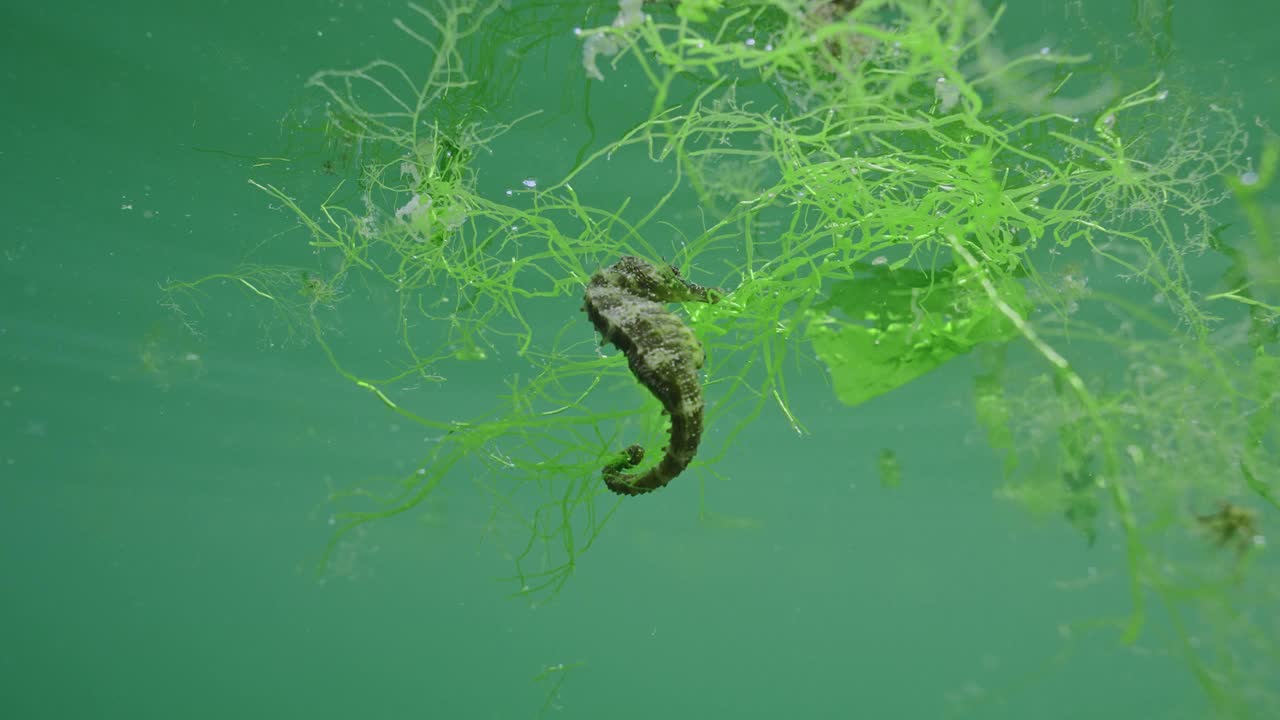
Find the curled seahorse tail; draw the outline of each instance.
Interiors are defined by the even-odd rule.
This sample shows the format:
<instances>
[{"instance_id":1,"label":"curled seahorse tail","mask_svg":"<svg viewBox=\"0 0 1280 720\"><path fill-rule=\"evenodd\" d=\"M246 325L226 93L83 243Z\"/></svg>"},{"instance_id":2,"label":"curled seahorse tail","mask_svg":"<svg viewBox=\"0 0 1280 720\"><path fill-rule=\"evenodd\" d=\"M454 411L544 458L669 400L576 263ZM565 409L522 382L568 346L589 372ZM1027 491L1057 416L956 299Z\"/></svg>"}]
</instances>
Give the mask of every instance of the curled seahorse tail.
<instances>
[{"instance_id":1,"label":"curled seahorse tail","mask_svg":"<svg viewBox=\"0 0 1280 720\"><path fill-rule=\"evenodd\" d=\"M642 463L645 452L641 445L632 445L622 452L616 460L603 468L603 477L607 487L616 494L631 496L645 494L664 487L685 470L691 462L696 452L701 430L700 415L695 423L692 419L677 415L672 420L671 440L660 462L644 474L626 472Z\"/></svg>"},{"instance_id":2,"label":"curled seahorse tail","mask_svg":"<svg viewBox=\"0 0 1280 720\"><path fill-rule=\"evenodd\" d=\"M633 444L618 454L617 458L602 469L603 478L608 488L616 494L629 495L639 495L650 491L654 488L645 489L637 486L636 481L639 476L635 474L628 474L626 471L638 466L643 460L645 453L644 448L637 444Z\"/></svg>"},{"instance_id":3,"label":"curled seahorse tail","mask_svg":"<svg viewBox=\"0 0 1280 720\"><path fill-rule=\"evenodd\" d=\"M625 474L625 471L635 467L642 461L645 455L644 448L636 443L619 452L616 458L601 470L606 478L619 476Z\"/></svg>"}]
</instances>

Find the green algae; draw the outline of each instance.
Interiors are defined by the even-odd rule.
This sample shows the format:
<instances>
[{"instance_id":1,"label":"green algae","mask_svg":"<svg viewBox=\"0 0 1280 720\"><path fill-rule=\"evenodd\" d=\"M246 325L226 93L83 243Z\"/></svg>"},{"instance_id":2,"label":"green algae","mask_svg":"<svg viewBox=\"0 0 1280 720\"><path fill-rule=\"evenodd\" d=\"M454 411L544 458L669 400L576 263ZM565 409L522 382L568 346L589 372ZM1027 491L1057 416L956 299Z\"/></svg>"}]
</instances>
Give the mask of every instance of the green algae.
<instances>
[{"instance_id":1,"label":"green algae","mask_svg":"<svg viewBox=\"0 0 1280 720\"><path fill-rule=\"evenodd\" d=\"M1277 653L1276 629L1244 623L1231 607L1265 605L1280 596L1280 582L1260 557L1277 509L1280 279L1273 211L1264 199L1276 173L1278 146L1272 139L1255 171L1245 158L1250 134L1230 112L1152 78L1130 89L1095 81L1093 60L1050 48L1008 57L994 40L1001 15L976 2L866 1L861 3L725 2L649 4L637 21L633 5L529 4L522 22L494 3L457 0L396 24L421 47L422 57L318 73L309 83L328 102L324 140L348 170L322 200L301 200L284 183L250 180L298 221L318 262L304 268L261 263L170 286L174 306L189 309L215 280L232 280L255 302L266 301L284 332L317 344L341 376L438 439L410 473L386 483L362 483L328 497L338 542L364 524L412 511L444 483L472 477L525 539L508 547L518 594L540 599L561 589L619 504L605 494L598 471L639 425L645 446L660 442L664 425L657 405L636 391L621 356L601 357L577 312L549 321L578 297L591 271L627 253L670 261L726 291L719 304L686 307L689 322L706 346L707 423L719 429L691 468L712 476L744 427L770 411L803 434L805 414L787 391L796 359L822 363L838 400L856 406L965 356L975 356L974 413L1004 468L998 496L1064 519L1088 543L1115 542L1126 560L1131 612L1103 625L1131 645L1147 632L1153 601L1207 697L1228 717L1276 706L1274 693L1246 700L1234 690L1257 680L1245 658ZM495 192L480 182L487 157L510 129L539 118L491 112L512 85L479 80L514 77L512 54L489 50L496 36L532 55L587 13L598 24L577 34L587 52L559 70L587 83L610 83L623 72L649 111L615 137L592 137L562 175ZM403 354L393 371L370 374L347 361L328 324L355 284L386 289L395 317L385 330ZM465 418L444 414L405 390L502 358L487 405ZM1222 502L1253 509L1259 522L1237 557L1185 552L1206 545L1203 514ZM667 168L669 185L604 206L590 186L616 157ZM1143 34L1157 44L1172 9L1156 3L1140 17ZM1191 270L1190 260L1208 254L1228 268L1215 278ZM1223 216L1240 207L1248 227L1225 240ZM881 455L887 487L902 481L896 456ZM700 222L675 226L666 217L700 207ZM607 398L633 397L627 410Z\"/></svg>"}]
</instances>

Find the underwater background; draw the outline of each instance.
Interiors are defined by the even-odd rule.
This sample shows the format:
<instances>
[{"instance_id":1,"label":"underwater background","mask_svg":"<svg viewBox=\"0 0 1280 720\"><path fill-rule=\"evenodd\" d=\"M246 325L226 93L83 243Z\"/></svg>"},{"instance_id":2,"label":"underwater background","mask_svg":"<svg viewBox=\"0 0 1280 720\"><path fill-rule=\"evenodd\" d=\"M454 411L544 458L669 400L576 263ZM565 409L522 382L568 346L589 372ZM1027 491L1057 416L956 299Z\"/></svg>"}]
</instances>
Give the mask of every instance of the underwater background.
<instances>
[{"instance_id":1,"label":"underwater background","mask_svg":"<svg viewBox=\"0 0 1280 720\"><path fill-rule=\"evenodd\" d=\"M1280 216L1276 10L1269 2L879 0L651 3L587 1L8 3L0 12L4 232L0 237L0 714L8 718L1081 718L1280 718L1280 526ZM674 264L688 280L719 289L716 304L668 304L705 346L706 433L694 464L666 488L636 498L612 495L599 470L633 442L658 457L667 429L661 409L579 309L589 276L627 254Z\"/></svg>"}]
</instances>

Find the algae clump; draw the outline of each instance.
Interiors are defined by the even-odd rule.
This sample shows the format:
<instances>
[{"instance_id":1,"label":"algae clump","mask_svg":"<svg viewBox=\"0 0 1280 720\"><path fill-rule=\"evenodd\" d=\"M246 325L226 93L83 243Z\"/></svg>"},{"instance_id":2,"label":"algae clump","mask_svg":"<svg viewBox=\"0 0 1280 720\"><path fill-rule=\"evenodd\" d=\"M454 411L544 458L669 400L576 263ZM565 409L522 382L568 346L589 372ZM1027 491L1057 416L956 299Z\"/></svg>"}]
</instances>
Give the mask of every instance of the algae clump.
<instances>
[{"instance_id":1,"label":"algae clump","mask_svg":"<svg viewBox=\"0 0 1280 720\"><path fill-rule=\"evenodd\" d=\"M318 73L308 83L326 101L330 147L360 150L347 175L324 199L299 200L280 181L252 180L298 220L318 261L303 269L262 262L168 288L181 308L212 279L234 278L248 297L270 301L283 326L318 345L341 375L438 439L410 473L388 483L365 483L330 496L339 539L367 523L413 510L454 475L475 477L526 539L510 547L519 594L539 597L559 591L617 506L599 472L638 428L647 448L663 442L662 408L635 388L621 355L602 356L573 305L593 272L627 254L670 263L725 291L717 303L684 307L687 322L706 349L706 442L689 472L713 475L742 429L768 410L802 433L804 414L787 391L795 361L822 363L837 398L851 406L892 391L959 357L975 357L974 414L1005 467L998 495L1063 518L1090 544L1107 535L1123 549L1131 609L1113 624L1126 644L1143 637L1154 597L1184 658L1208 697L1227 715L1276 705L1276 697L1242 700L1232 690L1255 679L1230 658L1280 650L1274 627L1241 627L1226 606L1264 607L1278 599L1274 569L1257 560L1277 517L1280 379L1280 266L1274 253L1276 217L1260 195L1275 182L1277 143L1271 138L1258 170L1246 161L1250 135L1233 114L1157 77L1124 89L1096 81L1096 60L1047 48L1009 57L996 41L1003 10L952 1L762 2L515 4L455 0L396 22L422 55ZM550 119L496 112L529 57L575 79L587 138L557 176L499 186L482 180L496 169L490 155L513 128ZM385 331L401 349L401 364L380 375L352 368L329 325L356 284L377 288L393 307ZM496 364L488 405L465 418L443 415L405 390L478 365ZM622 128L598 128L589 108L591 94L624 84L641 111ZM621 196L598 187L624 167L659 167L667 185ZM1212 648L1191 641L1187 618L1194 615L1220 631ZM1206 254L1228 269L1212 278L1190 266ZM885 485L902 482L897 458L884 449ZM1235 204L1247 219L1225 239L1223 217ZM1217 543L1231 554L1187 555L1184 549ZM576 27L570 44L551 33Z\"/></svg>"}]
</instances>

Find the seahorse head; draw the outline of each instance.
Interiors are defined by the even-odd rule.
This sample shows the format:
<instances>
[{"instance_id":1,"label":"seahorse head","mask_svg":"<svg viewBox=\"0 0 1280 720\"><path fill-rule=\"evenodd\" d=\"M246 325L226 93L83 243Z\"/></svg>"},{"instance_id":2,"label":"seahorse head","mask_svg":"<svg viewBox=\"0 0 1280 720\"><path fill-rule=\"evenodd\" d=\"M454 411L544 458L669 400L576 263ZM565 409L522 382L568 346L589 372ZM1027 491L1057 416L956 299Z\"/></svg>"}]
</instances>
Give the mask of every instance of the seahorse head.
<instances>
[{"instance_id":1,"label":"seahorse head","mask_svg":"<svg viewBox=\"0 0 1280 720\"><path fill-rule=\"evenodd\" d=\"M678 269L672 265L660 266L634 256L624 256L608 270L616 274L609 279L615 284L631 294L658 302L684 302L691 301L714 302L716 298L705 287L689 282L682 277Z\"/></svg>"}]
</instances>

